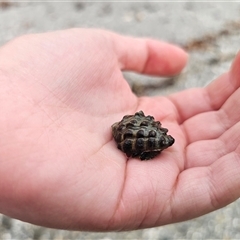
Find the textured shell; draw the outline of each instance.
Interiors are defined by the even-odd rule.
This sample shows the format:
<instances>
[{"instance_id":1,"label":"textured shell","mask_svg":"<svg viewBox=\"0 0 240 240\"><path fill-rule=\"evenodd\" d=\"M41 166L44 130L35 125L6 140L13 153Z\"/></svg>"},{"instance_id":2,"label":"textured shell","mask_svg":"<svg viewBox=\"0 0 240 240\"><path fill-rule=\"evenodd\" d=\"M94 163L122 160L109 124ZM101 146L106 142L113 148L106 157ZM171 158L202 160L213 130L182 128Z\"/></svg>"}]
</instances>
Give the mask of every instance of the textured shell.
<instances>
[{"instance_id":1,"label":"textured shell","mask_svg":"<svg viewBox=\"0 0 240 240\"><path fill-rule=\"evenodd\" d=\"M156 156L163 150L174 144L175 139L171 136L167 135L168 129L161 127L161 123L158 121L154 121L154 117L150 116L145 116L143 112L139 111L133 115L128 115L124 116L122 120L112 125L112 132L118 148L125 153L129 157L138 157L142 160L148 160Z\"/></svg>"}]
</instances>

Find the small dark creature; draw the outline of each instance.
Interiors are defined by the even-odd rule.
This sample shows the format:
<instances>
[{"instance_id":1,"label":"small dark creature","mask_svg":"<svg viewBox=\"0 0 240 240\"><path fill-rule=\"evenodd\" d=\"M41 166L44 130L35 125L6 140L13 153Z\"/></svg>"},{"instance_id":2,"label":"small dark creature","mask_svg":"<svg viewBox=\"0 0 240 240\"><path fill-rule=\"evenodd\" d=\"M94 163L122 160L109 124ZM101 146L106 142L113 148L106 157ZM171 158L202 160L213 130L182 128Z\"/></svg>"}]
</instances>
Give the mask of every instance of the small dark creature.
<instances>
[{"instance_id":1,"label":"small dark creature","mask_svg":"<svg viewBox=\"0 0 240 240\"><path fill-rule=\"evenodd\" d=\"M142 160L148 160L153 158L159 154L163 150L169 147L173 144L175 140L171 135L167 135L168 129L161 127L161 123L158 121L154 121L154 117L150 116L145 116L143 112L139 111L133 115L128 115L124 116L122 120L113 124L112 129L113 136L117 144L118 149L126 153L127 157L138 157Z\"/></svg>"}]
</instances>

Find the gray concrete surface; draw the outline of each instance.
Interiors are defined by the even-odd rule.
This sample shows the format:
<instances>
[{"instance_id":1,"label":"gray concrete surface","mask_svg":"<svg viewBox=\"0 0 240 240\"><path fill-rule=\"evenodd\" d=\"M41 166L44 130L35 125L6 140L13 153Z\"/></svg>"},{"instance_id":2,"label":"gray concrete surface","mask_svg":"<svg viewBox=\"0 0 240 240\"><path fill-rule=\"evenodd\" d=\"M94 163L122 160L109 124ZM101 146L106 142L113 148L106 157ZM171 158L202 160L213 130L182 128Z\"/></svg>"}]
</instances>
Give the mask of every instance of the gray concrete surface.
<instances>
[{"instance_id":1,"label":"gray concrete surface","mask_svg":"<svg viewBox=\"0 0 240 240\"><path fill-rule=\"evenodd\" d=\"M50 31L74 27L93 27L109 29L124 34L139 36L147 36L161 39L178 44L188 50L190 54L190 58L188 66L180 76L168 79L138 75L131 73L124 73L137 95L152 95L167 94L191 87L200 87L205 85L222 73L227 71L234 57L240 46L240 3L234 2L196 2L192 1L172 2L120 2L107 1L99 2L52 2L8 2L0 0L0 46L18 35L30 33ZM240 202L239 200L224 208L191 221L155 228L135 231L116 233L94 233L53 230L32 225L0 215L0 239L102 239L106 240L115 239L230 239L240 239Z\"/></svg>"}]
</instances>

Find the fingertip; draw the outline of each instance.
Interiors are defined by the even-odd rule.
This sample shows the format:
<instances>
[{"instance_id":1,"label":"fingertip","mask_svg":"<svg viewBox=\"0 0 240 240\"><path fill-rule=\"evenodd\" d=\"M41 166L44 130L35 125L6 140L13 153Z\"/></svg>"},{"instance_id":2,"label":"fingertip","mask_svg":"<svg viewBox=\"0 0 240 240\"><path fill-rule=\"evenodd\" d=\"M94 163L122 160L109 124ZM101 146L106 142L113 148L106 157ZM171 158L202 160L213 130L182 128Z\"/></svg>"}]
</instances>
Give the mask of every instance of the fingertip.
<instances>
[{"instance_id":1,"label":"fingertip","mask_svg":"<svg viewBox=\"0 0 240 240\"><path fill-rule=\"evenodd\" d=\"M118 58L119 64L122 70L128 70L146 74L162 76L173 76L179 74L183 69L187 63L188 59L188 54L181 48L175 45L162 41L154 39L144 38L137 38L117 35L113 35L115 52L116 52Z\"/></svg>"},{"instance_id":2,"label":"fingertip","mask_svg":"<svg viewBox=\"0 0 240 240\"><path fill-rule=\"evenodd\" d=\"M179 74L183 69L186 65L188 61L188 54L181 48L175 45L169 43L157 41L158 40L148 40L148 60L143 71L144 73L157 75L156 74L164 76L175 75Z\"/></svg>"},{"instance_id":3,"label":"fingertip","mask_svg":"<svg viewBox=\"0 0 240 240\"><path fill-rule=\"evenodd\" d=\"M233 82L235 87L238 87L240 84L240 50L238 50L237 54L231 66L230 73L232 79L232 83Z\"/></svg>"}]
</instances>

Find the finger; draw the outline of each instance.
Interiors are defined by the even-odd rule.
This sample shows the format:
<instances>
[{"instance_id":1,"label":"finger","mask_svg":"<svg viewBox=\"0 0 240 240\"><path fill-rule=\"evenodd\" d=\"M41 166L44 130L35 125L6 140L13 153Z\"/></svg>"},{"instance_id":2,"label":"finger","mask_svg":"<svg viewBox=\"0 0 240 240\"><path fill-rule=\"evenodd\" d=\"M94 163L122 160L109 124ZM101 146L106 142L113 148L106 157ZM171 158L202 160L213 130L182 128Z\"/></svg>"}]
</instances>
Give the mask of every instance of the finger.
<instances>
[{"instance_id":1,"label":"finger","mask_svg":"<svg viewBox=\"0 0 240 240\"><path fill-rule=\"evenodd\" d=\"M212 110L209 101L208 97L205 90L201 88L198 88L194 89L188 89L184 91L174 94L170 95L169 98L173 103L177 109L176 113L177 112L178 123L181 124L186 120L191 117L203 112L210 111Z\"/></svg>"},{"instance_id":2,"label":"finger","mask_svg":"<svg viewBox=\"0 0 240 240\"><path fill-rule=\"evenodd\" d=\"M227 74L225 78L221 79L221 81L214 81L206 87L206 90L210 100L210 103L212 107L212 109L218 109L223 105L226 100L240 85L240 51L235 58L232 64L229 74Z\"/></svg>"},{"instance_id":3,"label":"finger","mask_svg":"<svg viewBox=\"0 0 240 240\"><path fill-rule=\"evenodd\" d=\"M219 138L210 140L206 140L198 141L189 145L186 149L186 158L187 160L185 164L185 168L208 166L224 156L234 151L239 147L240 141L240 135L239 131L240 127L240 122L238 122L232 127L223 133Z\"/></svg>"},{"instance_id":4,"label":"finger","mask_svg":"<svg viewBox=\"0 0 240 240\"><path fill-rule=\"evenodd\" d=\"M172 211L174 218L180 220L178 221L194 218L225 206L240 197L239 187L240 187L240 163L239 150L238 153L232 152L224 156L210 166L208 167L196 168L192 168L182 172L179 176L178 183L176 186L172 199Z\"/></svg>"},{"instance_id":5,"label":"finger","mask_svg":"<svg viewBox=\"0 0 240 240\"><path fill-rule=\"evenodd\" d=\"M193 89L189 89L185 91L171 95L169 98L176 106L179 114L179 122L180 124L189 118L197 114L208 111L217 110L220 108L229 97L240 85L240 53L238 53L232 65L230 72L222 75L210 84L205 88Z\"/></svg>"},{"instance_id":6,"label":"finger","mask_svg":"<svg viewBox=\"0 0 240 240\"><path fill-rule=\"evenodd\" d=\"M122 70L128 70L135 71L141 73L148 74L165 76L174 75L178 74L183 69L187 62L188 56L186 52L180 48L171 44L164 42L151 39L144 39L122 36L115 34L111 36L113 36L113 40L115 50L118 57L120 66Z\"/></svg>"},{"instance_id":7,"label":"finger","mask_svg":"<svg viewBox=\"0 0 240 240\"><path fill-rule=\"evenodd\" d=\"M240 120L240 108L235 106L240 106L240 89L237 89L227 100L223 105L218 111L212 111L199 114L185 121L183 124L185 130L188 135L188 139L189 143L196 141L210 139L218 138L222 134L228 129L230 128Z\"/></svg>"}]
</instances>

